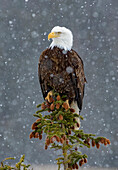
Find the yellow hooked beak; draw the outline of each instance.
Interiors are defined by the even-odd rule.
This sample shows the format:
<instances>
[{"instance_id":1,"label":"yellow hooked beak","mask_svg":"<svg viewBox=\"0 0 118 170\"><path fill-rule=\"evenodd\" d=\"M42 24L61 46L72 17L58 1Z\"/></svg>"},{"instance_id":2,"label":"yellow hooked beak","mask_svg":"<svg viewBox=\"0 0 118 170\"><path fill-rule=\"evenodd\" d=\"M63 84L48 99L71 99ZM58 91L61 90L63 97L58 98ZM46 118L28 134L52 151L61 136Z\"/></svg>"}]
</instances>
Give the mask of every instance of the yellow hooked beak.
<instances>
[{"instance_id":1,"label":"yellow hooked beak","mask_svg":"<svg viewBox=\"0 0 118 170\"><path fill-rule=\"evenodd\" d=\"M59 37L59 33L52 32L48 34L48 40L51 38L55 38Z\"/></svg>"}]
</instances>

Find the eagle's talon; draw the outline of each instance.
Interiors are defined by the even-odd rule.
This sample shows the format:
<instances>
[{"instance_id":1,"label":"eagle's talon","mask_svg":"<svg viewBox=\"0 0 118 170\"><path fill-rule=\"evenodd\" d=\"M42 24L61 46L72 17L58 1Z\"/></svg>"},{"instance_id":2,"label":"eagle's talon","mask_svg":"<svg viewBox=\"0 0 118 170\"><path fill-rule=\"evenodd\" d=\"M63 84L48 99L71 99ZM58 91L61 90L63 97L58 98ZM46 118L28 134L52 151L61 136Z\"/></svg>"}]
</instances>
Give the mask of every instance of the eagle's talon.
<instances>
[{"instance_id":1,"label":"eagle's talon","mask_svg":"<svg viewBox=\"0 0 118 170\"><path fill-rule=\"evenodd\" d=\"M68 107L69 108L70 108L69 101L68 99L64 102L67 103Z\"/></svg>"},{"instance_id":2,"label":"eagle's talon","mask_svg":"<svg viewBox=\"0 0 118 170\"><path fill-rule=\"evenodd\" d=\"M50 98L51 98L53 94L51 90L49 93L48 91L47 97L46 95L45 100L49 101L50 103Z\"/></svg>"}]
</instances>

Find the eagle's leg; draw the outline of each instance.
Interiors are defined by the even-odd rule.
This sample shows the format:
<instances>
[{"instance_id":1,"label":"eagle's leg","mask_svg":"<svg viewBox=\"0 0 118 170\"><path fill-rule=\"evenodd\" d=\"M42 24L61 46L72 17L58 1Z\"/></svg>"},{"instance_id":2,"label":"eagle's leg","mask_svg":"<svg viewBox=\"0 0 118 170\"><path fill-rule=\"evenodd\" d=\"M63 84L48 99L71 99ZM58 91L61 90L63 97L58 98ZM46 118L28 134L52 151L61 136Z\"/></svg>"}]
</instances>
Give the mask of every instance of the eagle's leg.
<instances>
[{"instance_id":1,"label":"eagle's leg","mask_svg":"<svg viewBox=\"0 0 118 170\"><path fill-rule=\"evenodd\" d=\"M45 100L50 101L51 96L52 98L53 92L51 91L50 90L45 98Z\"/></svg>"}]
</instances>

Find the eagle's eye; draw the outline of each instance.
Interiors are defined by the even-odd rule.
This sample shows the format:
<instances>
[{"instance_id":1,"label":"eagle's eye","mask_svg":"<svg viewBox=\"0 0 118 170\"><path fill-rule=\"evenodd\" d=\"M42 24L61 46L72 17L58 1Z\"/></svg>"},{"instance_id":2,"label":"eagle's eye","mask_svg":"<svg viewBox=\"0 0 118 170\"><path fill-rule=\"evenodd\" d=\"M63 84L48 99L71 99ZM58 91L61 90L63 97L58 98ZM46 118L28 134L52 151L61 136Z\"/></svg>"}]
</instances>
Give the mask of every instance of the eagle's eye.
<instances>
[{"instance_id":1,"label":"eagle's eye","mask_svg":"<svg viewBox=\"0 0 118 170\"><path fill-rule=\"evenodd\" d=\"M59 34L61 34L61 32L56 32Z\"/></svg>"}]
</instances>

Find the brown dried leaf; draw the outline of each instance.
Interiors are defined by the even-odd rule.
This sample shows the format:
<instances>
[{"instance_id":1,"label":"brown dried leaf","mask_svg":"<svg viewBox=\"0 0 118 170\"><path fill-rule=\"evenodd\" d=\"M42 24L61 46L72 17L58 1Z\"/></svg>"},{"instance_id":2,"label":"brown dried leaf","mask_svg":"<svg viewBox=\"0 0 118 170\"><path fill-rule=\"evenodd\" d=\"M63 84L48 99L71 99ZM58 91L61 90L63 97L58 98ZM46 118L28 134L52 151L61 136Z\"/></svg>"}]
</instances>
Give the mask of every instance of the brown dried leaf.
<instances>
[{"instance_id":1,"label":"brown dried leaf","mask_svg":"<svg viewBox=\"0 0 118 170\"><path fill-rule=\"evenodd\" d=\"M58 102L61 98L59 94L56 99L57 99Z\"/></svg>"},{"instance_id":2,"label":"brown dried leaf","mask_svg":"<svg viewBox=\"0 0 118 170\"><path fill-rule=\"evenodd\" d=\"M95 141L96 140L92 139L92 147L96 146L95 145Z\"/></svg>"},{"instance_id":3,"label":"brown dried leaf","mask_svg":"<svg viewBox=\"0 0 118 170\"><path fill-rule=\"evenodd\" d=\"M60 104L58 102L56 105L56 109L59 109L60 108Z\"/></svg>"},{"instance_id":4,"label":"brown dried leaf","mask_svg":"<svg viewBox=\"0 0 118 170\"><path fill-rule=\"evenodd\" d=\"M100 148L100 144L98 143L96 143L97 150L98 149Z\"/></svg>"},{"instance_id":5,"label":"brown dried leaf","mask_svg":"<svg viewBox=\"0 0 118 170\"><path fill-rule=\"evenodd\" d=\"M59 118L61 120L63 120L63 117L60 113Z\"/></svg>"},{"instance_id":6,"label":"brown dried leaf","mask_svg":"<svg viewBox=\"0 0 118 170\"><path fill-rule=\"evenodd\" d=\"M67 103L63 103L63 108L64 106L65 110L68 110L69 109L69 105Z\"/></svg>"},{"instance_id":7,"label":"brown dried leaf","mask_svg":"<svg viewBox=\"0 0 118 170\"><path fill-rule=\"evenodd\" d=\"M37 127L37 123L35 122L33 123L31 128L33 129L31 130L35 130Z\"/></svg>"},{"instance_id":8,"label":"brown dried leaf","mask_svg":"<svg viewBox=\"0 0 118 170\"><path fill-rule=\"evenodd\" d=\"M50 106L50 108L53 112L55 106L53 102Z\"/></svg>"},{"instance_id":9,"label":"brown dried leaf","mask_svg":"<svg viewBox=\"0 0 118 170\"><path fill-rule=\"evenodd\" d=\"M41 105L41 109L44 110L46 107L45 103L42 103Z\"/></svg>"},{"instance_id":10,"label":"brown dried leaf","mask_svg":"<svg viewBox=\"0 0 118 170\"><path fill-rule=\"evenodd\" d=\"M33 133L32 131L29 136L30 139L34 137L35 135L34 131Z\"/></svg>"},{"instance_id":11,"label":"brown dried leaf","mask_svg":"<svg viewBox=\"0 0 118 170\"><path fill-rule=\"evenodd\" d=\"M39 133L37 131L35 134L35 138L38 138L39 137Z\"/></svg>"}]
</instances>

